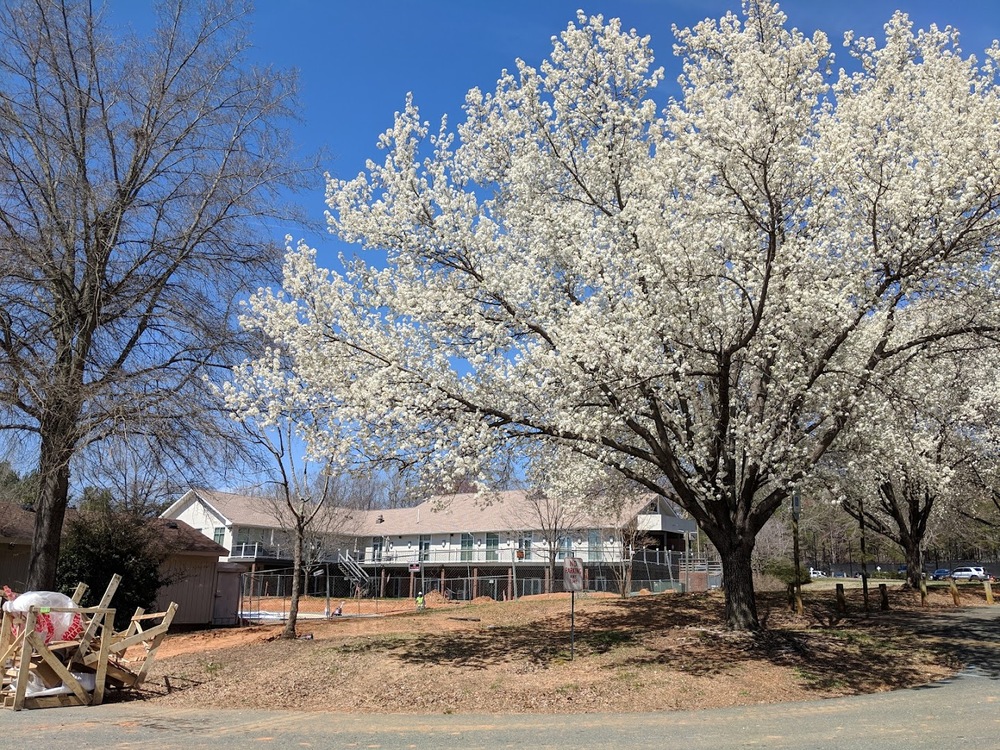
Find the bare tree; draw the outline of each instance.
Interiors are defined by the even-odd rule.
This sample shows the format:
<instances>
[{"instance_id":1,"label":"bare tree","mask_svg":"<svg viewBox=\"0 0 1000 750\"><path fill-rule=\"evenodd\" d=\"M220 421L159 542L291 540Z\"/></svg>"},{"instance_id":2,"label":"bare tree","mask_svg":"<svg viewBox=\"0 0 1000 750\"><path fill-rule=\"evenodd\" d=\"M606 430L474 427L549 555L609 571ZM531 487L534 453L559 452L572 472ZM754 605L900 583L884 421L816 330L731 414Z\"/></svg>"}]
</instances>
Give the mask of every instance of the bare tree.
<instances>
[{"instance_id":1,"label":"bare tree","mask_svg":"<svg viewBox=\"0 0 1000 750\"><path fill-rule=\"evenodd\" d=\"M242 417L241 421L252 441L264 449L272 458L270 472L274 477L275 492L263 500L281 528L291 536L293 551L293 576L288 617L281 637L293 640L296 636L297 619L304 575L322 553L326 538L336 530L343 534L350 533L349 525L354 518L345 507L330 507L339 499L343 499L345 483L342 477L335 476L329 462L316 473L310 473L312 463L308 461L298 462L293 451L295 443L295 424L290 418L277 426L261 426L250 419Z\"/></svg>"},{"instance_id":2,"label":"bare tree","mask_svg":"<svg viewBox=\"0 0 1000 750\"><path fill-rule=\"evenodd\" d=\"M266 239L264 220L290 217L279 191L301 185L307 172L296 162L282 122L294 113L294 77L280 71L254 69L246 63L248 6L239 0L168 1L159 6L157 27L147 40L122 33L113 38L103 18L87 0L1 0L0 5L0 430L37 447L39 490L28 585L47 589L53 584L72 465L87 447L114 441L126 447L134 440L148 441L164 451L176 468L192 461L191 441L218 437L220 411L204 379L208 367L236 361L240 340L233 316L235 302L274 273L280 253Z\"/></svg>"},{"instance_id":3,"label":"bare tree","mask_svg":"<svg viewBox=\"0 0 1000 750\"><path fill-rule=\"evenodd\" d=\"M525 502L510 514L509 522L515 527L534 530L540 535L547 551L547 569L546 592L551 593L556 571L556 563L560 550L567 551L563 545L570 532L581 527L584 517L581 507L557 496L538 490L530 490L525 493Z\"/></svg>"},{"instance_id":4,"label":"bare tree","mask_svg":"<svg viewBox=\"0 0 1000 750\"><path fill-rule=\"evenodd\" d=\"M613 533L614 541L620 552L611 568L617 584L619 595L625 599L630 593L633 577L635 552L656 541L646 531L640 528L637 517L632 517L614 528Z\"/></svg>"},{"instance_id":5,"label":"bare tree","mask_svg":"<svg viewBox=\"0 0 1000 750\"><path fill-rule=\"evenodd\" d=\"M776 560L790 560L792 556L792 541L791 534L785 519L781 516L776 515L766 523L759 534L752 561L755 575L759 575L765 572L768 564Z\"/></svg>"}]
</instances>

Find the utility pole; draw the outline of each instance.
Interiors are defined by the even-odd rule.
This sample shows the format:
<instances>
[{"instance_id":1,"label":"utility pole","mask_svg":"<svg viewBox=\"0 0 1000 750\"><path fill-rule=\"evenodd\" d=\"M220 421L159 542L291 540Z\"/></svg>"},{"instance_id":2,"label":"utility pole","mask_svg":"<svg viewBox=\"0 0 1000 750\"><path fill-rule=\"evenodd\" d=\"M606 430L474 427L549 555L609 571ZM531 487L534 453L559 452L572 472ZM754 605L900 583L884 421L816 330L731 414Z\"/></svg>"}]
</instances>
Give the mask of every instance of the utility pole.
<instances>
[{"instance_id":1,"label":"utility pole","mask_svg":"<svg viewBox=\"0 0 1000 750\"><path fill-rule=\"evenodd\" d=\"M797 490L793 492L792 501L792 522L793 540L794 574L795 578L794 587L795 610L798 616L802 616L803 612L803 605L801 593L800 557L799 538L799 522L801 498L800 494Z\"/></svg>"},{"instance_id":2,"label":"utility pole","mask_svg":"<svg viewBox=\"0 0 1000 750\"><path fill-rule=\"evenodd\" d=\"M863 589L863 593L864 605L866 613L869 611L869 602L868 579L865 529L865 519L863 498L859 498L859 507L860 541L861 570Z\"/></svg>"},{"instance_id":3,"label":"utility pole","mask_svg":"<svg viewBox=\"0 0 1000 750\"><path fill-rule=\"evenodd\" d=\"M516 601L517 599L517 578L516 569L517 547L517 540L515 539L511 545L512 578L513 591L512 592L512 599Z\"/></svg>"},{"instance_id":4,"label":"utility pole","mask_svg":"<svg viewBox=\"0 0 1000 750\"><path fill-rule=\"evenodd\" d=\"M685 593L690 593L690 572L691 562L690 539L690 532L686 531L684 533L685 547Z\"/></svg>"}]
</instances>

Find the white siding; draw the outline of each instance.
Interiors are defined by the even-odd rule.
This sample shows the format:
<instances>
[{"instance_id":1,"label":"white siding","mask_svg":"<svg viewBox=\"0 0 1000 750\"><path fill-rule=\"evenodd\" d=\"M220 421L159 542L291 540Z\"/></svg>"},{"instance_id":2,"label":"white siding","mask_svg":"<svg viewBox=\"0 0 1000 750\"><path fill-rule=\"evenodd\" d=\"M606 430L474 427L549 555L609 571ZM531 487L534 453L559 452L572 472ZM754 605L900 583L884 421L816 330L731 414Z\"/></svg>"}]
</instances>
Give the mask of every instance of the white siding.
<instances>
[{"instance_id":1,"label":"white siding","mask_svg":"<svg viewBox=\"0 0 1000 750\"><path fill-rule=\"evenodd\" d=\"M487 548L486 531L473 534L474 542L466 557L462 557L461 540L462 534L430 534L431 544L424 563L458 563L463 562L508 565L515 559L518 536L513 532L499 532L499 547ZM388 546L383 545L381 560L385 562L420 562L419 535L388 536ZM589 548L587 534L579 531L567 532L572 544L570 548L559 550L574 556L587 558ZM548 560L548 548L544 540L536 532L533 537L529 561L535 563ZM374 562L374 550L371 536L360 539L359 550L363 544L365 562ZM604 550L606 560L618 559L621 546L606 538Z\"/></svg>"},{"instance_id":2,"label":"white siding","mask_svg":"<svg viewBox=\"0 0 1000 750\"><path fill-rule=\"evenodd\" d=\"M211 511L201 502L193 502L173 517L177 519L183 521L209 538L213 538L215 528L226 526L226 521Z\"/></svg>"}]
</instances>

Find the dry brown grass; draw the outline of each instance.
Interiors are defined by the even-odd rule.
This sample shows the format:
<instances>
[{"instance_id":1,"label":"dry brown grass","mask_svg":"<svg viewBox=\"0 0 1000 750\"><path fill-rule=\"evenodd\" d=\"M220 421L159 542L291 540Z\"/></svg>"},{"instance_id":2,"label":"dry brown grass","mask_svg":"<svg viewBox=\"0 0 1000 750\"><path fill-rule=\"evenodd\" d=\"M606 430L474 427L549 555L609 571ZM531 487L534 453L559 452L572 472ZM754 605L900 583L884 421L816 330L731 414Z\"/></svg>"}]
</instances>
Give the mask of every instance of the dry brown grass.
<instances>
[{"instance_id":1,"label":"dry brown grass","mask_svg":"<svg viewBox=\"0 0 1000 750\"><path fill-rule=\"evenodd\" d=\"M513 602L448 603L431 597L427 611L416 613L411 602L399 602L400 615L366 617L374 602L346 602L345 617L300 622L298 641L279 640L280 625L172 635L162 647L145 697L157 705L280 708L353 712L488 713L627 711L690 709L811 699L879 691L926 683L950 675L959 666L932 644L915 637L909 624L914 613L954 606L946 591L935 591L924 611L914 593L893 587L890 611L863 613L860 590L848 590L849 613L837 614L832 588L808 588L804 618L792 615L782 594L760 594L759 611L766 628L760 633L733 633L724 628L721 594L651 595L624 600L607 596L576 596L575 648L571 659L569 595L529 597ZM962 589L965 603L982 603L981 587ZM389 602L381 601L381 613L389 610Z\"/></svg>"}]
</instances>

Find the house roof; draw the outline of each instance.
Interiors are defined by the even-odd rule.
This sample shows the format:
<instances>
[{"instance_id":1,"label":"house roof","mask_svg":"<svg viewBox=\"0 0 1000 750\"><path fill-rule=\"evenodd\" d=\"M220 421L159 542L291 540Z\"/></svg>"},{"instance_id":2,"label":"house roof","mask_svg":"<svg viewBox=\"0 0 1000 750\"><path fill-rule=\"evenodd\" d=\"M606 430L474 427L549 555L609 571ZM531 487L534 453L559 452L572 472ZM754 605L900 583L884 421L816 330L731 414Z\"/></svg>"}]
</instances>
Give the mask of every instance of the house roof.
<instances>
[{"instance_id":1,"label":"house roof","mask_svg":"<svg viewBox=\"0 0 1000 750\"><path fill-rule=\"evenodd\" d=\"M368 511L357 533L361 535L408 535L425 533L485 532L541 529L545 524L540 520L551 512L546 509L544 501L533 501L526 491L505 491L489 493L465 493L433 496L417 506L409 508ZM636 517L657 496L650 494L639 497L628 503L618 513L583 512L565 512L560 524L565 528L607 528L618 527ZM660 502L660 511L668 515L677 515L669 503Z\"/></svg>"},{"instance_id":2,"label":"house roof","mask_svg":"<svg viewBox=\"0 0 1000 750\"><path fill-rule=\"evenodd\" d=\"M269 501L264 498L211 490L199 489L189 491L162 513L161 517L171 518L184 504L199 499L230 525L272 528L280 525Z\"/></svg>"},{"instance_id":3,"label":"house roof","mask_svg":"<svg viewBox=\"0 0 1000 750\"><path fill-rule=\"evenodd\" d=\"M0 503L0 539L30 544L33 534L35 513L24 509L16 503Z\"/></svg>"},{"instance_id":4,"label":"house roof","mask_svg":"<svg viewBox=\"0 0 1000 750\"><path fill-rule=\"evenodd\" d=\"M500 531L535 530L554 525L541 519L551 516L545 502L535 502L526 491L503 491L486 493L462 493L432 496L418 505L405 508L362 510L337 508L342 518L325 522L327 527L340 533L355 536L408 535L470 532L477 533ZM198 489L188 492L161 514L161 518L170 518L179 513L191 502L200 501L233 526L272 528L280 527L275 510L266 499L238 494ZM658 501L660 514L679 517L671 503L653 494L637 496L616 512L580 512L565 511L558 525L564 528L616 528L635 518L652 501Z\"/></svg>"},{"instance_id":5,"label":"house roof","mask_svg":"<svg viewBox=\"0 0 1000 750\"><path fill-rule=\"evenodd\" d=\"M150 524L157 528L158 533L166 551L172 554L207 555L218 557L228 555L229 551L225 548L181 520L161 518L150 519Z\"/></svg>"},{"instance_id":6,"label":"house roof","mask_svg":"<svg viewBox=\"0 0 1000 750\"><path fill-rule=\"evenodd\" d=\"M168 554L202 554L214 556L227 555L228 551L184 522L171 519L156 518L148 520L150 524L157 528L157 534ZM9 542L30 545L32 540L35 520L35 513L16 504L1 504L0 509L0 538ZM67 527L67 523L77 512L73 509L69 509L64 520L63 534Z\"/></svg>"}]
</instances>

